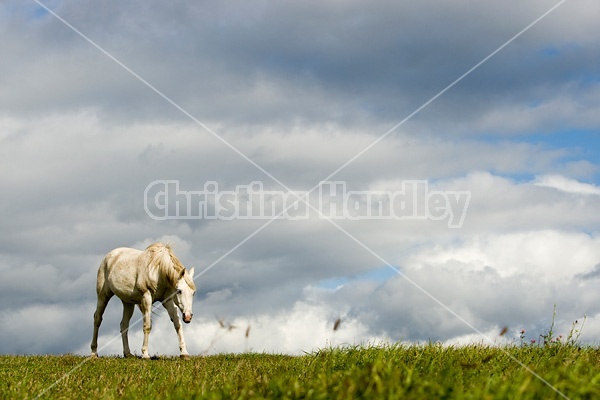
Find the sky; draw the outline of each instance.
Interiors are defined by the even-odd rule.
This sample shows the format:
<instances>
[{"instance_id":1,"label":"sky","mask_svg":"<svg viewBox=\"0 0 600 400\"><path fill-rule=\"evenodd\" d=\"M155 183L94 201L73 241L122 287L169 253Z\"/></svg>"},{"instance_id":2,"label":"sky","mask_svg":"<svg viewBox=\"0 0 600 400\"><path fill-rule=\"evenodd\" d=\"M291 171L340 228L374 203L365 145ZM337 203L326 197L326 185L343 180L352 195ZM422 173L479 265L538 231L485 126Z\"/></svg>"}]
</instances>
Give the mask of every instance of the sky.
<instances>
[{"instance_id":1,"label":"sky","mask_svg":"<svg viewBox=\"0 0 600 400\"><path fill-rule=\"evenodd\" d=\"M0 354L90 354L97 268L106 253L117 247L143 248L155 241L169 242L185 266L196 268L194 320L183 328L191 355L246 351L299 354L331 346L389 343L514 343L537 339L550 328L555 308L554 331L566 337L572 329L583 343L600 343L600 35L598 2L586 0L555 1L350 1L256 2L40 1L0 1L0 282ZM265 192L310 192L322 182L343 182L358 213L329 218L303 205L307 218L203 218L188 213L181 218L157 218L160 183L177 182L180 191L202 193L208 183L230 193L258 181ZM178 341L165 310L156 305L149 354L178 354ZM122 354L119 333L121 303L113 297L100 328L99 355ZM382 218L367 218L367 194L395 193L396 207ZM142 329L136 310L129 335L132 351L141 352ZM311 192L310 204L317 207L319 189ZM162 214L178 213L173 201Z\"/></svg>"}]
</instances>

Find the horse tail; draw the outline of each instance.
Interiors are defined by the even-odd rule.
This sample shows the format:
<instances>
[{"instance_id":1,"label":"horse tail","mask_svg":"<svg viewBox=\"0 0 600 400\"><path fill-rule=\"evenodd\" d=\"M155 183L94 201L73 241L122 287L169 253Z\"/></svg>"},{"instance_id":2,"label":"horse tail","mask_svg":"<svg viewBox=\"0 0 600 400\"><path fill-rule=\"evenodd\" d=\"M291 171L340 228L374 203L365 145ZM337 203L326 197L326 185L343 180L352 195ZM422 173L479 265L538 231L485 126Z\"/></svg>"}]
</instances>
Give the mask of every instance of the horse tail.
<instances>
[{"instance_id":1,"label":"horse tail","mask_svg":"<svg viewBox=\"0 0 600 400\"><path fill-rule=\"evenodd\" d=\"M107 276L108 269L107 260L107 255L102 261L98 269L97 278L97 283L96 287L97 295L101 293L105 285Z\"/></svg>"}]
</instances>

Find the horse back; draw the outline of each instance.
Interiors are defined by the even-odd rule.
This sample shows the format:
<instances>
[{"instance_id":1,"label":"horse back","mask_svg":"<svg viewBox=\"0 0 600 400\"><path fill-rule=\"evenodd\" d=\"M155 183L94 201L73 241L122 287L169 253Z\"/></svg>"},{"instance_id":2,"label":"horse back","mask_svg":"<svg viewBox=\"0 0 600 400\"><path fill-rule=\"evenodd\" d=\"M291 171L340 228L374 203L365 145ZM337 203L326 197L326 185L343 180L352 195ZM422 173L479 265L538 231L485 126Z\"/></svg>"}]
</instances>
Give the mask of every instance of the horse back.
<instances>
[{"instance_id":1,"label":"horse back","mask_svg":"<svg viewBox=\"0 0 600 400\"><path fill-rule=\"evenodd\" d=\"M141 299L142 294L136 287L136 283L141 263L140 256L144 253L136 249L122 247L114 249L105 256L98 270L97 289L98 295L104 294L107 295L114 294L124 301L138 303Z\"/></svg>"}]
</instances>

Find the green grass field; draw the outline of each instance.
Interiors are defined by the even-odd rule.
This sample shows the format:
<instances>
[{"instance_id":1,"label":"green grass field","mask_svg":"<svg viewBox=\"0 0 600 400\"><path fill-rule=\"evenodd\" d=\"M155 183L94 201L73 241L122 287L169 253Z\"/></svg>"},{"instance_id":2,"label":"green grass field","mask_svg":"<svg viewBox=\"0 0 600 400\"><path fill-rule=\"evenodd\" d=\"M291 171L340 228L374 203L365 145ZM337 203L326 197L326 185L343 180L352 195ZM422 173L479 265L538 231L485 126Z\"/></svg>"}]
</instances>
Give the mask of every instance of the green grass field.
<instances>
[{"instance_id":1,"label":"green grass field","mask_svg":"<svg viewBox=\"0 0 600 400\"><path fill-rule=\"evenodd\" d=\"M600 348L571 345L491 347L480 345L453 347L429 344L420 346L358 347L325 350L301 356L258 354L203 356L193 357L189 360L167 357L151 360L104 357L93 359L77 356L0 356L0 399L36 398L55 399L97 398L158 399L195 398L199 399L252 398L344 398L429 399L442 398L465 399L542 399L565 398L559 392L572 399L600 399ZM538 374L538 379L528 368Z\"/></svg>"}]
</instances>

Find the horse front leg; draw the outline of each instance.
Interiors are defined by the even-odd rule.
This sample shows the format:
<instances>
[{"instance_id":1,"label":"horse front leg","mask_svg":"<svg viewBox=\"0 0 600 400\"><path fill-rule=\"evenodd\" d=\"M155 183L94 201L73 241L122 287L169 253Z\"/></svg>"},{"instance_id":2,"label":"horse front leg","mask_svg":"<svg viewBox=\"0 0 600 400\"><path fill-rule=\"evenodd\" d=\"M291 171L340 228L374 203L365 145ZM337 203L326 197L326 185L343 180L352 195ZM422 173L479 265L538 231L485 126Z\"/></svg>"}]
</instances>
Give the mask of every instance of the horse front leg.
<instances>
[{"instance_id":1,"label":"horse front leg","mask_svg":"<svg viewBox=\"0 0 600 400\"><path fill-rule=\"evenodd\" d=\"M181 358L186 359L190 358L189 354L187 351L185 342L183 334L183 328L179 317L177 311L177 307L171 299L163 303L163 305L167 311L173 324L178 336L179 341L180 355Z\"/></svg>"},{"instance_id":2,"label":"horse front leg","mask_svg":"<svg viewBox=\"0 0 600 400\"><path fill-rule=\"evenodd\" d=\"M144 293L140 306L143 316L143 330L144 336L142 348L142 353L141 357L146 359L150 358L148 351L148 340L151 329L151 317L152 297L149 291Z\"/></svg>"},{"instance_id":3,"label":"horse front leg","mask_svg":"<svg viewBox=\"0 0 600 400\"><path fill-rule=\"evenodd\" d=\"M123 352L125 357L132 357L132 355L129 347L128 338L128 332L130 320L133 314L135 308L134 304L130 303L123 302L123 316L120 325L120 330L122 338L123 346Z\"/></svg>"}]
</instances>

